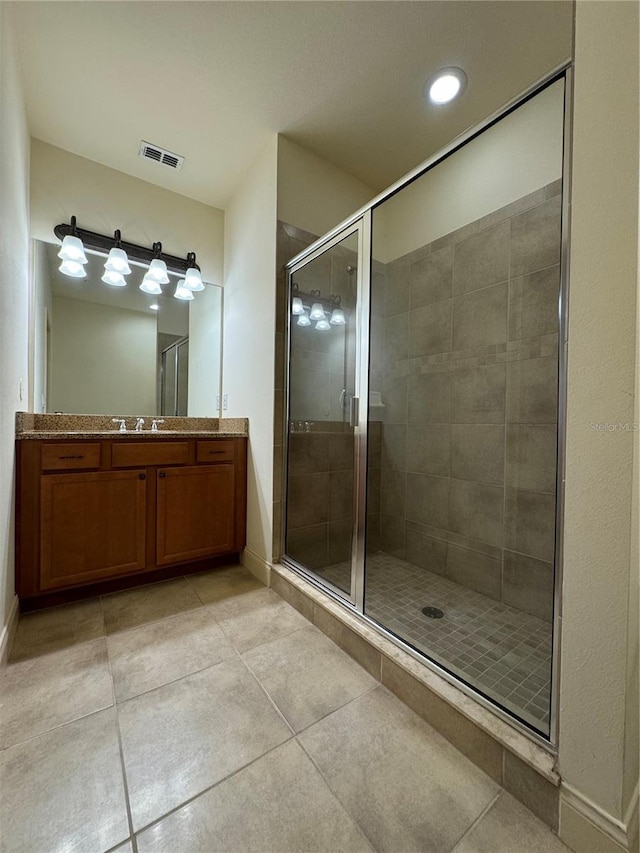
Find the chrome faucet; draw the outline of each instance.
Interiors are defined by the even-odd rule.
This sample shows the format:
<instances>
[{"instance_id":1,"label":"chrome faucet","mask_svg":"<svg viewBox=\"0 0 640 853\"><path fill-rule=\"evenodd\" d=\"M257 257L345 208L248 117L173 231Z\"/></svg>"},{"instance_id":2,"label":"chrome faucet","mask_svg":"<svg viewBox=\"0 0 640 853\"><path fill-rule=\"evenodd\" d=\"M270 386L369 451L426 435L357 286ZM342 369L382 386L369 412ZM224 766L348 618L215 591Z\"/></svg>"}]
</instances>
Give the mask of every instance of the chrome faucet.
<instances>
[{"instance_id":1,"label":"chrome faucet","mask_svg":"<svg viewBox=\"0 0 640 853\"><path fill-rule=\"evenodd\" d=\"M160 424L164 423L164 419L154 419L152 420L151 431L154 432L158 432L158 424Z\"/></svg>"},{"instance_id":2,"label":"chrome faucet","mask_svg":"<svg viewBox=\"0 0 640 853\"><path fill-rule=\"evenodd\" d=\"M119 432L123 433L127 431L125 419L121 418L112 418L112 422L115 423L119 423Z\"/></svg>"},{"instance_id":3,"label":"chrome faucet","mask_svg":"<svg viewBox=\"0 0 640 853\"><path fill-rule=\"evenodd\" d=\"M141 432L143 426L145 422L144 418L140 417L139 416L136 420L135 429L136 432Z\"/></svg>"}]
</instances>

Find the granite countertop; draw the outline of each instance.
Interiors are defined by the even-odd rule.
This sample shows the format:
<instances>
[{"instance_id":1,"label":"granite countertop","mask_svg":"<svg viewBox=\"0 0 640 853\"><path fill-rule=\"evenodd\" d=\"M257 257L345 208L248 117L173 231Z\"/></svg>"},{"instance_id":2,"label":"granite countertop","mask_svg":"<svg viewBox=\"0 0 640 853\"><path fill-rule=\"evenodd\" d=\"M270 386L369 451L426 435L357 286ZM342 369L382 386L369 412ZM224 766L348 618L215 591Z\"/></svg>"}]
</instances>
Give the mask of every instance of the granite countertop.
<instances>
[{"instance_id":1,"label":"granite countertop","mask_svg":"<svg viewBox=\"0 0 640 853\"><path fill-rule=\"evenodd\" d=\"M25 440L64 439L68 440L101 439L130 440L153 440L165 438L209 438L248 437L248 418L226 418L166 417L158 427L158 431L152 432L150 428L154 416L140 415L145 419L144 429L138 433L133 429L137 416L126 416L125 421L128 428L126 432L120 432L116 424L112 423L112 416L103 415L46 414L18 412L16 416L16 439Z\"/></svg>"}]
</instances>

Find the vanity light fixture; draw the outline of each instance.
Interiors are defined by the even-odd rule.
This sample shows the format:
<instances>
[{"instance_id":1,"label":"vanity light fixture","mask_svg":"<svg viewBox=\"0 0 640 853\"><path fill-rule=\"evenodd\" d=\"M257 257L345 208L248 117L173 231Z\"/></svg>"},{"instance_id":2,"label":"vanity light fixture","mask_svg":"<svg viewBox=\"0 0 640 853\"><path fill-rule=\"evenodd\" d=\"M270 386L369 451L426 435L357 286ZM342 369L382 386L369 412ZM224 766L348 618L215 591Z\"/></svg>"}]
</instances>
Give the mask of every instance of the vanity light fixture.
<instances>
[{"instance_id":1,"label":"vanity light fixture","mask_svg":"<svg viewBox=\"0 0 640 853\"><path fill-rule=\"evenodd\" d=\"M162 251L162 244L155 241L151 249L121 240L121 231L116 230L113 236L108 236L76 227L76 216L71 216L70 224L62 223L53 228L55 235L62 243L59 254L63 261L60 270L67 275L78 278L86 278L84 266L87 262L85 247L106 258L105 269L102 281L113 286L126 286L125 276L131 273L130 260L134 265L147 267L140 289L152 295L162 295L162 285L170 283L169 273L185 276L189 275L190 287L185 289L184 278L178 284L179 298L188 301L193 300L193 295L184 295L184 289L189 292L203 290L204 286L195 253L189 252L186 258L170 255Z\"/></svg>"},{"instance_id":2,"label":"vanity light fixture","mask_svg":"<svg viewBox=\"0 0 640 853\"><path fill-rule=\"evenodd\" d=\"M329 331L331 327L329 321L327 321L325 317L317 322L315 328L319 331Z\"/></svg>"},{"instance_id":3,"label":"vanity light fixture","mask_svg":"<svg viewBox=\"0 0 640 853\"><path fill-rule=\"evenodd\" d=\"M467 79L465 72L461 69L457 67L447 67L439 70L435 75L433 75L427 83L426 89L429 101L436 105L443 105L449 103L455 98L463 93L466 87Z\"/></svg>"},{"instance_id":4,"label":"vanity light fixture","mask_svg":"<svg viewBox=\"0 0 640 853\"><path fill-rule=\"evenodd\" d=\"M115 246L110 251L107 260L104 265L106 271L119 273L121 276L131 274L131 269L128 262L127 253L121 247L121 231L117 229L114 233Z\"/></svg>"},{"instance_id":5,"label":"vanity light fixture","mask_svg":"<svg viewBox=\"0 0 640 853\"><path fill-rule=\"evenodd\" d=\"M325 319L325 314L323 306L319 302L315 302L312 306L311 311L309 315L311 320L321 321Z\"/></svg>"},{"instance_id":6,"label":"vanity light fixture","mask_svg":"<svg viewBox=\"0 0 640 853\"><path fill-rule=\"evenodd\" d=\"M333 309L329 323L332 325L345 325L346 321L343 309L339 307Z\"/></svg>"},{"instance_id":7,"label":"vanity light fixture","mask_svg":"<svg viewBox=\"0 0 640 853\"><path fill-rule=\"evenodd\" d=\"M303 308L303 312L298 316L297 325L302 326L307 326L311 325L311 321L310 321L308 313Z\"/></svg>"},{"instance_id":8,"label":"vanity light fixture","mask_svg":"<svg viewBox=\"0 0 640 853\"><path fill-rule=\"evenodd\" d=\"M194 252L187 255L187 260L190 265L185 274L184 286L189 290L193 292L196 292L204 290L204 286L199 268L195 266L196 257Z\"/></svg>"},{"instance_id":9,"label":"vanity light fixture","mask_svg":"<svg viewBox=\"0 0 640 853\"><path fill-rule=\"evenodd\" d=\"M292 301L292 315L302 315L304 312L304 308L301 297L294 297Z\"/></svg>"},{"instance_id":10,"label":"vanity light fixture","mask_svg":"<svg viewBox=\"0 0 640 853\"><path fill-rule=\"evenodd\" d=\"M194 296L192 290L186 287L185 283L185 279L180 279L177 284L174 296L177 299L185 301L189 301L194 300Z\"/></svg>"}]
</instances>

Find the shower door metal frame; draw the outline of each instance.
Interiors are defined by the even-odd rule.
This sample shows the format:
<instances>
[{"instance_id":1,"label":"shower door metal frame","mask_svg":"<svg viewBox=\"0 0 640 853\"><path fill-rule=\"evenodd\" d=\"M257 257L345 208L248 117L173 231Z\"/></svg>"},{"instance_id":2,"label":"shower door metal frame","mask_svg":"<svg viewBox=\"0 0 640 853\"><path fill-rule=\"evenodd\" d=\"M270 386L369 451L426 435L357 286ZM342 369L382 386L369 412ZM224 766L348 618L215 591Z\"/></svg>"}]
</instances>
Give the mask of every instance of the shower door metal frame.
<instances>
[{"instance_id":1,"label":"shower door metal frame","mask_svg":"<svg viewBox=\"0 0 640 853\"><path fill-rule=\"evenodd\" d=\"M368 314L363 313L363 304L365 300L368 313L370 238L371 211L352 221L343 228L333 230L332 236L315 243L313 251L305 251L304 256L287 264L287 311L285 321L285 336L287 357L285 376L285 405L286 421L284 425L283 456L281 548L281 562L306 576L339 599L359 609L363 598L363 584L365 533L364 514L360 508L366 506L366 483L363 491L361 481L366 475L367 441L367 406L362 404L362 400L368 400L368 364L362 357L363 350L368 354ZM356 234L358 239L357 266L356 275L355 346L356 351L354 385L357 401L358 419L353 431L354 451L354 486L350 589L348 593L286 554L288 464L290 424L291 318L290 306L293 294L293 275L321 256L348 237Z\"/></svg>"},{"instance_id":2,"label":"shower door metal frame","mask_svg":"<svg viewBox=\"0 0 640 853\"><path fill-rule=\"evenodd\" d=\"M364 613L364 587L366 518L368 405L360 405L355 441L354 535L352 559L351 595L347 596L315 573L286 556L284 545L286 500L288 429L285 425L285 436L283 481L282 563L297 571L329 595L347 607L362 620L413 657L552 754L557 754L559 719L559 683L561 654L562 584L564 537L565 463L567 403L568 313L571 197L571 158L573 87L572 61L569 57L497 111L456 138L293 258L287 263L288 285L286 331L287 353L290 353L290 325L291 277L293 272L321 254L357 227L362 228L359 246L357 315L359 327L356 340L358 345L356 391L368 402L369 342L369 304L370 300L372 212L377 207L549 86L560 80L564 80L564 105L560 282L558 308L558 398L553 623L549 738L535 730L426 655L418 651ZM289 361L287 357L285 394L287 414L289 410Z\"/></svg>"}]
</instances>

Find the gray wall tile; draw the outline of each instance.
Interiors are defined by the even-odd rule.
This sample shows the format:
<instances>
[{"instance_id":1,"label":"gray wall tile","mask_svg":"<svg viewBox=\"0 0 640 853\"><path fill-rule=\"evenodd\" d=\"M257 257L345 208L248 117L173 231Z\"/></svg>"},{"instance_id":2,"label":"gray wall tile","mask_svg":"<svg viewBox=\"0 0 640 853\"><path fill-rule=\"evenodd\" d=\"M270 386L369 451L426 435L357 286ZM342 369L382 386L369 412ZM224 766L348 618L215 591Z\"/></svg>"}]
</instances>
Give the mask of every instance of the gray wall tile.
<instances>
[{"instance_id":1,"label":"gray wall tile","mask_svg":"<svg viewBox=\"0 0 640 853\"><path fill-rule=\"evenodd\" d=\"M382 432L381 465L387 467L406 470L406 433L407 429L406 424L384 424Z\"/></svg>"},{"instance_id":2,"label":"gray wall tile","mask_svg":"<svg viewBox=\"0 0 640 853\"><path fill-rule=\"evenodd\" d=\"M410 308L413 309L444 300L452 296L453 256L453 247L449 246L431 254L425 258L412 264L410 268Z\"/></svg>"},{"instance_id":3,"label":"gray wall tile","mask_svg":"<svg viewBox=\"0 0 640 853\"><path fill-rule=\"evenodd\" d=\"M497 600L501 600L501 586L502 564L501 560L448 543L446 570L447 577L463 586L474 590Z\"/></svg>"},{"instance_id":4,"label":"gray wall tile","mask_svg":"<svg viewBox=\"0 0 640 853\"><path fill-rule=\"evenodd\" d=\"M329 473L329 520L348 519L353 519L353 471L338 471Z\"/></svg>"},{"instance_id":5,"label":"gray wall tile","mask_svg":"<svg viewBox=\"0 0 640 853\"><path fill-rule=\"evenodd\" d=\"M451 429L451 476L456 479L499 484L504 483L505 432L503 425L465 424L452 424Z\"/></svg>"},{"instance_id":6,"label":"gray wall tile","mask_svg":"<svg viewBox=\"0 0 640 853\"><path fill-rule=\"evenodd\" d=\"M543 204L511 219L511 276L515 277L558 264L560 260L561 230L561 196L555 196Z\"/></svg>"},{"instance_id":7,"label":"gray wall tile","mask_svg":"<svg viewBox=\"0 0 640 853\"><path fill-rule=\"evenodd\" d=\"M407 527L406 534L406 560L436 574L444 575L446 571L447 542L425 535L418 530Z\"/></svg>"},{"instance_id":8,"label":"gray wall tile","mask_svg":"<svg viewBox=\"0 0 640 853\"><path fill-rule=\"evenodd\" d=\"M446 424L409 424L407 431L406 469L413 472L443 476L449 476L450 470L450 427Z\"/></svg>"},{"instance_id":9,"label":"gray wall tile","mask_svg":"<svg viewBox=\"0 0 640 853\"><path fill-rule=\"evenodd\" d=\"M491 544L498 545L502 544L503 522L503 491L502 487L457 480L451 480L450 487L448 522L448 529L466 536L478 539Z\"/></svg>"},{"instance_id":10,"label":"gray wall tile","mask_svg":"<svg viewBox=\"0 0 640 853\"><path fill-rule=\"evenodd\" d=\"M556 357L547 357L512 362L507 365L507 419L508 423L551 424L557 423L558 361Z\"/></svg>"},{"instance_id":11,"label":"gray wall tile","mask_svg":"<svg viewBox=\"0 0 640 853\"><path fill-rule=\"evenodd\" d=\"M527 424L507 425L506 440L506 484L511 487L529 490L555 493L556 481L557 428L555 424L531 425Z\"/></svg>"},{"instance_id":12,"label":"gray wall tile","mask_svg":"<svg viewBox=\"0 0 640 853\"><path fill-rule=\"evenodd\" d=\"M316 473L315 474L293 475L289 476L288 491L288 515L287 520L289 529L314 525L328 521L329 515L329 473Z\"/></svg>"},{"instance_id":13,"label":"gray wall tile","mask_svg":"<svg viewBox=\"0 0 640 853\"><path fill-rule=\"evenodd\" d=\"M510 221L506 220L456 244L454 248L454 261L453 294L459 294L479 289L486 286L507 280L509 273L509 237Z\"/></svg>"},{"instance_id":14,"label":"gray wall tile","mask_svg":"<svg viewBox=\"0 0 640 853\"><path fill-rule=\"evenodd\" d=\"M503 601L507 604L550 622L553 615L553 581L554 573L553 564L520 554L506 550L504 556Z\"/></svg>"},{"instance_id":15,"label":"gray wall tile","mask_svg":"<svg viewBox=\"0 0 640 853\"><path fill-rule=\"evenodd\" d=\"M325 472L329 470L329 435L320 433L291 433L289 444L289 470L292 475Z\"/></svg>"},{"instance_id":16,"label":"gray wall tile","mask_svg":"<svg viewBox=\"0 0 640 853\"><path fill-rule=\"evenodd\" d=\"M456 369L451 372L451 423L503 423L505 412L506 372L504 364L493 364L477 367Z\"/></svg>"},{"instance_id":17,"label":"gray wall tile","mask_svg":"<svg viewBox=\"0 0 640 853\"><path fill-rule=\"evenodd\" d=\"M385 296L384 315L389 316L407 311L409 307L409 281L410 271L408 265L396 262L387 265L385 280Z\"/></svg>"},{"instance_id":18,"label":"gray wall tile","mask_svg":"<svg viewBox=\"0 0 640 853\"><path fill-rule=\"evenodd\" d=\"M506 342L507 336L508 283L506 282L492 286L457 297L453 300L453 350L456 351L481 346L493 345Z\"/></svg>"},{"instance_id":19,"label":"gray wall tile","mask_svg":"<svg viewBox=\"0 0 640 853\"><path fill-rule=\"evenodd\" d=\"M451 305L451 299L420 308L411 311L409 317L409 354L410 358L451 351L452 330Z\"/></svg>"},{"instance_id":20,"label":"gray wall tile","mask_svg":"<svg viewBox=\"0 0 640 853\"><path fill-rule=\"evenodd\" d=\"M416 473L408 473L406 488L406 517L411 520L445 529L447 525L447 514L449 483L448 478L435 477Z\"/></svg>"},{"instance_id":21,"label":"gray wall tile","mask_svg":"<svg viewBox=\"0 0 640 853\"><path fill-rule=\"evenodd\" d=\"M408 423L449 423L451 416L451 373L447 372L413 374L408 377Z\"/></svg>"},{"instance_id":22,"label":"gray wall tile","mask_svg":"<svg viewBox=\"0 0 640 853\"><path fill-rule=\"evenodd\" d=\"M328 536L328 524L319 524L295 529L288 528L285 550L287 554L299 563L312 569L322 568L328 565L328 554L327 550Z\"/></svg>"},{"instance_id":23,"label":"gray wall tile","mask_svg":"<svg viewBox=\"0 0 640 853\"><path fill-rule=\"evenodd\" d=\"M555 266L513 279L510 283L509 306L509 340L553 334L558 333L558 311L560 276L560 266Z\"/></svg>"},{"instance_id":24,"label":"gray wall tile","mask_svg":"<svg viewBox=\"0 0 640 853\"><path fill-rule=\"evenodd\" d=\"M383 418L385 423L407 423L407 377L386 376L383 382L382 400L385 405Z\"/></svg>"},{"instance_id":25,"label":"gray wall tile","mask_svg":"<svg viewBox=\"0 0 640 853\"><path fill-rule=\"evenodd\" d=\"M398 360L407 359L408 347L409 313L403 313L386 318L384 322L384 336L383 355L386 366Z\"/></svg>"},{"instance_id":26,"label":"gray wall tile","mask_svg":"<svg viewBox=\"0 0 640 853\"><path fill-rule=\"evenodd\" d=\"M352 518L335 521L331 521L328 525L328 561L329 565L346 561L351 559L352 535L353 525Z\"/></svg>"},{"instance_id":27,"label":"gray wall tile","mask_svg":"<svg viewBox=\"0 0 640 853\"><path fill-rule=\"evenodd\" d=\"M381 513L380 520L380 545L381 549L392 556L404 559L405 555L405 519L386 515Z\"/></svg>"},{"instance_id":28,"label":"gray wall tile","mask_svg":"<svg viewBox=\"0 0 640 853\"><path fill-rule=\"evenodd\" d=\"M549 562L553 561L554 555L555 520L555 495L507 488L505 500L505 548Z\"/></svg>"},{"instance_id":29,"label":"gray wall tile","mask_svg":"<svg viewBox=\"0 0 640 853\"><path fill-rule=\"evenodd\" d=\"M405 512L405 504L406 472L388 468L383 468L381 472L381 513L398 517L404 518Z\"/></svg>"}]
</instances>

